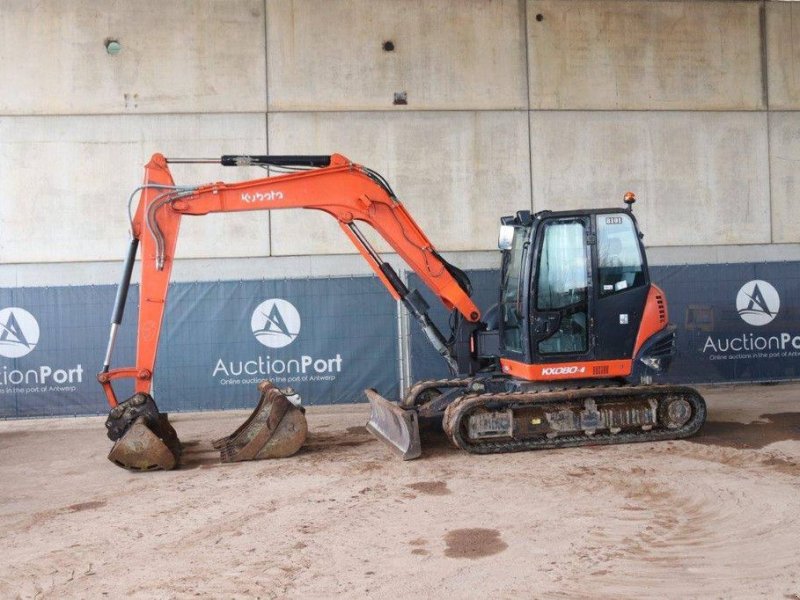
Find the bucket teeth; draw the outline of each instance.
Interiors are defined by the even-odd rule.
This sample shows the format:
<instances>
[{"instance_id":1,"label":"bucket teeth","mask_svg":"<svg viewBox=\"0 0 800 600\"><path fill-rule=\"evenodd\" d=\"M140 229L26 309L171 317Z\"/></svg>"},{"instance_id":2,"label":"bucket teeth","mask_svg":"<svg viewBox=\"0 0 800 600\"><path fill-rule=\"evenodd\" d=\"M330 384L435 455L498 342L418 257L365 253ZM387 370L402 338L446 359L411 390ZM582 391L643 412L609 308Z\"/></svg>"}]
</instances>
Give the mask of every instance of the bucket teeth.
<instances>
[{"instance_id":1,"label":"bucket teeth","mask_svg":"<svg viewBox=\"0 0 800 600\"><path fill-rule=\"evenodd\" d=\"M218 438L212 441L213 448L217 450L222 450L228 443L242 435L242 434L251 424L263 408L266 400L266 395L262 392L256 407L248 417L232 434Z\"/></svg>"},{"instance_id":2,"label":"bucket teeth","mask_svg":"<svg viewBox=\"0 0 800 600\"><path fill-rule=\"evenodd\" d=\"M384 398L375 389L366 389L365 393L371 405L371 415L366 427L368 431L380 441L387 445L390 450L405 460L411 460L417 458L421 455L418 416L415 410L404 409Z\"/></svg>"},{"instance_id":3,"label":"bucket teeth","mask_svg":"<svg viewBox=\"0 0 800 600\"><path fill-rule=\"evenodd\" d=\"M303 409L293 405L282 392L269 381L262 381L258 386L261 394L258 404L247 420L230 435L213 441L214 447L219 450L222 462L235 462L258 459L287 457L297 452L306 440L308 428Z\"/></svg>"}]
</instances>

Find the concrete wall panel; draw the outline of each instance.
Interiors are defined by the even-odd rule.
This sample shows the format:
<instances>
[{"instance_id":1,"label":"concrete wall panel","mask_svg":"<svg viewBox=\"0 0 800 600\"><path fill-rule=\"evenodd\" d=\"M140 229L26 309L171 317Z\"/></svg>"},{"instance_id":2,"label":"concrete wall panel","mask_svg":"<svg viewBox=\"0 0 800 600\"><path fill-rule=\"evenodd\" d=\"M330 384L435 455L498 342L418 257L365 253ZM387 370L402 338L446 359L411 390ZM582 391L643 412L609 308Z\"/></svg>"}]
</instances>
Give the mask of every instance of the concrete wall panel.
<instances>
[{"instance_id":1,"label":"concrete wall panel","mask_svg":"<svg viewBox=\"0 0 800 600\"><path fill-rule=\"evenodd\" d=\"M478 250L495 248L500 216L530 207L527 126L525 112L408 112L395 114L375 113L282 113L269 115L270 152L277 154L316 154L338 152L383 174L407 209L439 250ZM330 216L296 211L276 211L272 216L272 252L277 255L355 252L353 247ZM381 241L377 246L384 251L388 246Z\"/></svg>"},{"instance_id":2,"label":"concrete wall panel","mask_svg":"<svg viewBox=\"0 0 800 600\"><path fill-rule=\"evenodd\" d=\"M267 0L269 100L270 110L391 110L395 92L407 92L407 109L503 109L526 108L524 6L519 0L453 0L433 2L422 0L349 0L341 2L318 0ZM393 41L394 51L382 50L385 41Z\"/></svg>"},{"instance_id":3,"label":"concrete wall panel","mask_svg":"<svg viewBox=\"0 0 800 600\"><path fill-rule=\"evenodd\" d=\"M756 2L652 2L645 0L529 0L527 11L528 24L530 107L534 109L666 109L702 110L715 109L749 110L762 108L759 7Z\"/></svg>"},{"instance_id":4,"label":"concrete wall panel","mask_svg":"<svg viewBox=\"0 0 800 600\"><path fill-rule=\"evenodd\" d=\"M639 199L634 209L645 233L647 244L661 246L770 243L770 214L766 115L762 113L635 112L531 112L533 202L535 210L622 206L623 192L634 191Z\"/></svg>"},{"instance_id":5,"label":"concrete wall panel","mask_svg":"<svg viewBox=\"0 0 800 600\"><path fill-rule=\"evenodd\" d=\"M0 88L0 115L195 112L263 112L266 107L264 4L262 0L177 0L168 2L141 0L134 2L95 0L69 0L33 3L26 0L4 0L0 9L0 71L3 75L3 84ZM107 54L104 43L107 38L117 39L122 45L121 52L114 56Z\"/></svg>"},{"instance_id":6,"label":"concrete wall panel","mask_svg":"<svg viewBox=\"0 0 800 600\"><path fill-rule=\"evenodd\" d=\"M124 256L128 231L126 205L129 193L142 182L144 165L155 151L174 157L217 156L227 153L263 153L266 147L265 116L258 115L179 116L23 117L0 118L0 231L0 263L117 260ZM268 254L268 214L262 213L184 217L177 252L180 257L261 256ZM211 165L174 165L171 170L177 184L192 184L223 180L231 181L263 176L262 170L229 169Z\"/></svg>"},{"instance_id":7,"label":"concrete wall panel","mask_svg":"<svg viewBox=\"0 0 800 600\"><path fill-rule=\"evenodd\" d=\"M773 239L774 243L800 243L800 212L797 207L800 196L800 112L782 112L770 114L770 147Z\"/></svg>"},{"instance_id":8,"label":"concrete wall panel","mask_svg":"<svg viewBox=\"0 0 800 600\"><path fill-rule=\"evenodd\" d=\"M770 108L778 110L793 110L800 109L800 3L792 2L767 2L767 42L769 96Z\"/></svg>"}]
</instances>

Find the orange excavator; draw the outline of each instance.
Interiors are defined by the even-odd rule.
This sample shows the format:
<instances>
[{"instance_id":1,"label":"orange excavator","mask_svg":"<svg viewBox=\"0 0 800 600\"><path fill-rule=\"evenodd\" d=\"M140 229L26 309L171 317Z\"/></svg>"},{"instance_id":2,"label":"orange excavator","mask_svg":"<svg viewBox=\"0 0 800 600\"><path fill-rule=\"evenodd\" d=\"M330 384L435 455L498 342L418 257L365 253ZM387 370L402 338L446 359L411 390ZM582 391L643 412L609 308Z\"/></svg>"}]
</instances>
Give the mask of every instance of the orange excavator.
<instances>
[{"instance_id":1,"label":"orange excavator","mask_svg":"<svg viewBox=\"0 0 800 600\"><path fill-rule=\"evenodd\" d=\"M181 444L165 413L160 412L150 392L181 216L224 212L305 208L331 214L392 296L404 305L451 370L451 377L415 383L398 404L366 389L372 410L367 429L405 460L420 456L419 420L438 422L455 445L475 454L682 438L694 434L705 421L706 405L698 392L690 387L653 384L668 368L675 351L675 327L669 324L664 293L650 281L642 238L632 211L635 196L626 193L624 208L535 213L523 210L501 219L499 244L502 260L499 302L483 315L472 300L470 278L438 253L381 175L340 155L310 156L225 155L218 159L170 159L155 153L146 168L138 206L131 218L132 237L116 297L104 367L98 377L111 408L105 427L114 444L108 458L122 467L136 470L171 469L179 464ZM214 442L224 462L289 456L303 446L308 430L304 410L293 393L262 380L259 402L252 414L235 432ZM282 170L282 174L242 182L175 186L168 163L212 162L227 166L254 166ZM392 266L381 257L358 227L369 223L453 315L448 337L429 318L429 307L418 290L409 290ZM122 317L139 243L142 247L136 366L111 369L111 358ZM134 395L119 403L111 382L125 378L134 380Z\"/></svg>"}]
</instances>

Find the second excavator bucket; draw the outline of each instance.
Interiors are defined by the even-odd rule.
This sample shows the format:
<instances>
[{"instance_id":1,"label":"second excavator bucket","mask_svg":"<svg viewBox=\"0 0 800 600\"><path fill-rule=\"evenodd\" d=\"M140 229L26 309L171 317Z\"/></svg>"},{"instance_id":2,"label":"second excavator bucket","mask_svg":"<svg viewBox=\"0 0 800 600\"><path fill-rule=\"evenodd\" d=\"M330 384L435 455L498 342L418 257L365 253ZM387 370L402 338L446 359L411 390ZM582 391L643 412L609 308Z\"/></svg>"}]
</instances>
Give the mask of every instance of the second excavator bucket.
<instances>
[{"instance_id":1,"label":"second excavator bucket","mask_svg":"<svg viewBox=\"0 0 800 600\"><path fill-rule=\"evenodd\" d=\"M282 391L269 381L259 382L258 388L261 394L258 405L244 423L230 435L213 441L214 447L219 450L222 462L234 462L270 458L281 458L291 456L301 448L306 439L308 431L304 408L293 405Z\"/></svg>"},{"instance_id":2,"label":"second excavator bucket","mask_svg":"<svg viewBox=\"0 0 800 600\"><path fill-rule=\"evenodd\" d=\"M371 416L365 428L379 440L383 442L396 454L404 460L411 460L417 458L421 455L418 415L414 410L404 409L384 398L375 389L366 389L365 393L371 405Z\"/></svg>"},{"instance_id":3,"label":"second excavator bucket","mask_svg":"<svg viewBox=\"0 0 800 600\"><path fill-rule=\"evenodd\" d=\"M108 437L115 442L108 456L109 460L122 467L133 471L170 470L177 467L181 453L181 445L175 430L170 424L166 413L160 413L151 396L143 393L138 393L112 409L106 422Z\"/></svg>"}]
</instances>

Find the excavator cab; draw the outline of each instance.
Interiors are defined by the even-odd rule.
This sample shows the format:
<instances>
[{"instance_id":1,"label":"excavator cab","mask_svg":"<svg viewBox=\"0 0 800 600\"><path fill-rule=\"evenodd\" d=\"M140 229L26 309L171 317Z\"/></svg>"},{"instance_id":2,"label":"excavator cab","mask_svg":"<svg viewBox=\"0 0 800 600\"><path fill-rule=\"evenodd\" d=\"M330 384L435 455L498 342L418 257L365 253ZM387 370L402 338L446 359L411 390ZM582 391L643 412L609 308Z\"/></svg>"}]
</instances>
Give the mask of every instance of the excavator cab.
<instances>
[{"instance_id":1,"label":"excavator cab","mask_svg":"<svg viewBox=\"0 0 800 600\"><path fill-rule=\"evenodd\" d=\"M551 365L543 374L562 375L575 364L630 360L650 288L650 280L640 234L633 214L623 209L572 212L545 212L532 215L526 211L502 220L508 242L503 252L499 331L501 355L507 364L505 371L525 374L519 365ZM586 375L586 370L579 366L576 374ZM558 366L568 362L570 367Z\"/></svg>"},{"instance_id":2,"label":"excavator cab","mask_svg":"<svg viewBox=\"0 0 800 600\"><path fill-rule=\"evenodd\" d=\"M502 218L498 245L502 254L499 304L488 312L484 329L472 328L471 369L449 380L416 383L397 407L373 392L368 394L373 409L370 430L407 460L421 454L415 417L441 417L445 431L456 445L470 452L483 453L680 438L693 434L705 421L705 402L694 389L676 386L652 386L653 380L666 371L675 353L675 326L669 325L664 294L650 279L642 237L631 208L633 194L626 195L627 208L532 212L524 211ZM450 338L455 350L459 335ZM461 321L461 332L469 325Z\"/></svg>"},{"instance_id":3,"label":"excavator cab","mask_svg":"<svg viewBox=\"0 0 800 600\"><path fill-rule=\"evenodd\" d=\"M668 326L664 293L651 283L641 233L630 209L604 209L598 210L530 213L525 210L503 220L501 242L503 253L498 331L502 371L527 380L580 379L618 377L632 383L647 383L667 369L674 353L674 327Z\"/></svg>"}]
</instances>

